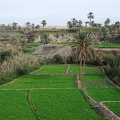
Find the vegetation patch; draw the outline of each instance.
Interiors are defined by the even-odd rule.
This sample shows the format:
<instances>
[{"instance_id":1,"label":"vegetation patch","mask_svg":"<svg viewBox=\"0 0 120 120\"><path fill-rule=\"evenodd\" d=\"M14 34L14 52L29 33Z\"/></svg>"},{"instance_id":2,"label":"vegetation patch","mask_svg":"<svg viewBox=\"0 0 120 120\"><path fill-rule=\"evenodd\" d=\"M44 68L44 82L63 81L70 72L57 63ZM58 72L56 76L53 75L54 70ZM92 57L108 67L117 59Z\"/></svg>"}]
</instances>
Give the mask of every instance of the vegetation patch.
<instances>
[{"instance_id":1,"label":"vegetation patch","mask_svg":"<svg viewBox=\"0 0 120 120\"><path fill-rule=\"evenodd\" d=\"M120 102L108 102L103 104L105 104L105 105L117 115L120 116Z\"/></svg>"},{"instance_id":2,"label":"vegetation patch","mask_svg":"<svg viewBox=\"0 0 120 120\"><path fill-rule=\"evenodd\" d=\"M67 65L45 65L43 68L38 70L39 71L34 72L34 74L65 74L67 67Z\"/></svg>"},{"instance_id":3,"label":"vegetation patch","mask_svg":"<svg viewBox=\"0 0 120 120\"><path fill-rule=\"evenodd\" d=\"M86 88L87 93L95 100L99 102L104 101L120 101L120 91L118 89L114 88Z\"/></svg>"},{"instance_id":4,"label":"vegetation patch","mask_svg":"<svg viewBox=\"0 0 120 120\"><path fill-rule=\"evenodd\" d=\"M74 88L76 87L75 76L25 76L18 78L16 81L16 82L2 86L0 86L0 89L30 89L34 88L32 89L37 88Z\"/></svg>"},{"instance_id":5,"label":"vegetation patch","mask_svg":"<svg viewBox=\"0 0 120 120\"><path fill-rule=\"evenodd\" d=\"M120 44L118 44L107 42L100 42L100 45L99 43L98 47L103 48L120 48Z\"/></svg>"},{"instance_id":6,"label":"vegetation patch","mask_svg":"<svg viewBox=\"0 0 120 120\"><path fill-rule=\"evenodd\" d=\"M41 113L45 120L64 120L62 119L69 120L89 120L87 119L91 120L95 119L99 120L103 120L103 118L98 115L94 110L94 109L87 101L84 97L80 90L39 90L37 91L32 91L32 99L34 104L39 112Z\"/></svg>"},{"instance_id":7,"label":"vegetation patch","mask_svg":"<svg viewBox=\"0 0 120 120\"><path fill-rule=\"evenodd\" d=\"M105 77L102 75L85 75L83 81L86 82L104 82L105 81Z\"/></svg>"},{"instance_id":8,"label":"vegetation patch","mask_svg":"<svg viewBox=\"0 0 120 120\"><path fill-rule=\"evenodd\" d=\"M0 112L0 119L3 120L36 120L33 113L32 112L27 101L27 91L0 91L0 109L1 107Z\"/></svg>"}]
</instances>

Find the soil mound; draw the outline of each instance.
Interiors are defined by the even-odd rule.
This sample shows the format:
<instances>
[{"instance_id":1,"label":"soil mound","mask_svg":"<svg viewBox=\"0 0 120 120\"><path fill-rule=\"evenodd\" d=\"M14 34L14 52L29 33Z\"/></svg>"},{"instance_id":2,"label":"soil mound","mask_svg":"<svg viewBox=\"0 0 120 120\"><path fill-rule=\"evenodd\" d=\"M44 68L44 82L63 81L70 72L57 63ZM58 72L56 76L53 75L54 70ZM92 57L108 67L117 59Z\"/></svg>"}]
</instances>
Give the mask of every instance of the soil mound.
<instances>
[{"instance_id":1,"label":"soil mound","mask_svg":"<svg viewBox=\"0 0 120 120\"><path fill-rule=\"evenodd\" d=\"M72 48L69 46L61 46L49 44L47 44L43 46L39 46L36 48L34 53L37 54L39 54L44 57L48 58L52 58L54 55L59 54L66 57L69 56L70 56Z\"/></svg>"}]
</instances>

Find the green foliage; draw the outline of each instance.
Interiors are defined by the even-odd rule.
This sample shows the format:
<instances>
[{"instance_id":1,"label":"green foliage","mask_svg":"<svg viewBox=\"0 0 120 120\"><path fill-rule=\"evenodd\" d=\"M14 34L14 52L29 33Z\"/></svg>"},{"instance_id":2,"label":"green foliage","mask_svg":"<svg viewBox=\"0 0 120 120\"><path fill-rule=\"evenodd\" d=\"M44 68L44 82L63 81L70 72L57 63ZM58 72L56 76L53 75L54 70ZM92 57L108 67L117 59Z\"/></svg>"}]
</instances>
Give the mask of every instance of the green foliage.
<instances>
[{"instance_id":1,"label":"green foliage","mask_svg":"<svg viewBox=\"0 0 120 120\"><path fill-rule=\"evenodd\" d=\"M57 54L55 55L54 55L52 59L52 63L59 64L66 64L66 62L65 57L61 56L63 55Z\"/></svg>"},{"instance_id":2,"label":"green foliage","mask_svg":"<svg viewBox=\"0 0 120 120\"><path fill-rule=\"evenodd\" d=\"M99 37L100 41L106 41L112 39L114 37L111 33L107 27L102 27L99 33Z\"/></svg>"},{"instance_id":3,"label":"green foliage","mask_svg":"<svg viewBox=\"0 0 120 120\"><path fill-rule=\"evenodd\" d=\"M49 38L49 34L45 33L41 35L41 41L43 44L47 44L51 42L51 39Z\"/></svg>"},{"instance_id":4,"label":"green foliage","mask_svg":"<svg viewBox=\"0 0 120 120\"><path fill-rule=\"evenodd\" d=\"M0 66L0 72L1 70L0 75L0 84L2 84L10 81L11 80L11 76L10 78L8 77L12 74L16 74L15 75L17 74L17 76L25 74L32 70L33 70L37 67L35 66L39 67L38 57L37 59L35 56L22 54L22 53L17 54L19 55L13 55L15 56L8 58L10 59L4 60L4 61Z\"/></svg>"},{"instance_id":5,"label":"green foliage","mask_svg":"<svg viewBox=\"0 0 120 120\"><path fill-rule=\"evenodd\" d=\"M108 66L107 65L105 69L107 74L110 78L113 78L117 76L120 78L120 55L116 56L110 56L107 58L107 62Z\"/></svg>"}]
</instances>

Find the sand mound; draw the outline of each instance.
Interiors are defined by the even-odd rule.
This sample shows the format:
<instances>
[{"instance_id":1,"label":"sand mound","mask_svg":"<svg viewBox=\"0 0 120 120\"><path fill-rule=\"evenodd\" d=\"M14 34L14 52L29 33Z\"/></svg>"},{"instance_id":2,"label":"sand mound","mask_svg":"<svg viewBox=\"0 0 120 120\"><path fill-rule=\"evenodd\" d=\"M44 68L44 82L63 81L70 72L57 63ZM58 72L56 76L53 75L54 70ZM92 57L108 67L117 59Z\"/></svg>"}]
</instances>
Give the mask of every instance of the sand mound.
<instances>
[{"instance_id":1,"label":"sand mound","mask_svg":"<svg viewBox=\"0 0 120 120\"><path fill-rule=\"evenodd\" d=\"M70 56L72 48L69 46L61 46L49 44L47 44L43 46L39 46L36 48L34 53L36 54L40 54L42 56L47 58L51 58L55 55L57 54L61 54L61 55L66 57L69 56Z\"/></svg>"}]
</instances>

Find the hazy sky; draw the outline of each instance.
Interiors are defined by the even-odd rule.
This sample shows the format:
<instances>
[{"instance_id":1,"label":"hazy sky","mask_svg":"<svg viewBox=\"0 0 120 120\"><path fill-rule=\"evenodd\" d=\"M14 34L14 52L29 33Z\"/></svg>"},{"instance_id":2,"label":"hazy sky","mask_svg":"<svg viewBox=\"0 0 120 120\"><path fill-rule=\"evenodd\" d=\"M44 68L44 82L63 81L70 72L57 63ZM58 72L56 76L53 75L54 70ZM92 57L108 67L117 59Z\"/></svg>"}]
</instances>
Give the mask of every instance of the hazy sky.
<instances>
[{"instance_id":1,"label":"hazy sky","mask_svg":"<svg viewBox=\"0 0 120 120\"><path fill-rule=\"evenodd\" d=\"M75 18L79 20L82 20L83 22L88 21L87 16L87 15L89 12L93 12L95 17L94 20L97 23L102 23L108 18L110 18L112 23L113 23L116 21L120 21L120 0L0 0L0 24L6 24L6 25L13 22L16 22L21 25L24 25L24 23L29 21L29 22L37 24L41 25L40 24L43 19L47 20L48 26L54 26L52 25L62 26L66 25L67 21L72 20L70 19Z\"/></svg>"}]
</instances>

